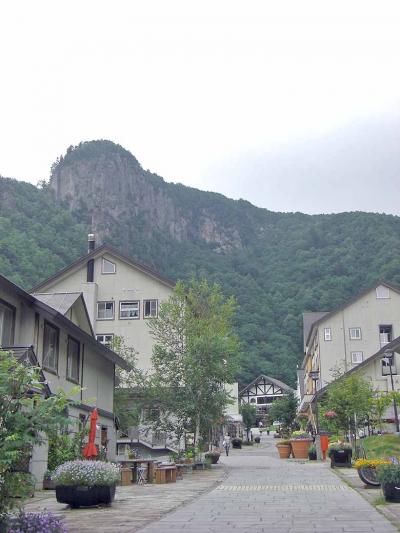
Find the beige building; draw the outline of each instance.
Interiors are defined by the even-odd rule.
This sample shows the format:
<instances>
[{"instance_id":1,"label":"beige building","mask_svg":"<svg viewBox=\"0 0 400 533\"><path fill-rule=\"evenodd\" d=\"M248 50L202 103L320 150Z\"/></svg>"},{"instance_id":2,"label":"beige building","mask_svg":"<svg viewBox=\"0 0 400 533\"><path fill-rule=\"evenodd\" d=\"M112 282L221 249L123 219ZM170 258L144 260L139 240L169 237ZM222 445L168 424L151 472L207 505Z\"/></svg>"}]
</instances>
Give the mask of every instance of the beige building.
<instances>
[{"instance_id":1,"label":"beige building","mask_svg":"<svg viewBox=\"0 0 400 533\"><path fill-rule=\"evenodd\" d=\"M89 234L89 253L32 289L33 294L39 298L44 298L50 294L82 292L96 339L110 347L114 336L122 337L126 346L134 348L138 355L138 367L144 370L150 370L153 345L153 340L149 332L148 319L158 316L160 303L171 295L174 286L173 282L157 273L146 265L125 256L110 246L105 244L95 248L94 236Z\"/></svg>"},{"instance_id":2,"label":"beige building","mask_svg":"<svg viewBox=\"0 0 400 533\"><path fill-rule=\"evenodd\" d=\"M360 294L339 308L331 312L303 313L304 335L304 357L301 367L298 372L298 380L300 400L300 409L305 411L312 400L314 392L323 388L333 380L336 369L348 372L365 365L370 358L382 350L396 337L400 335L400 289L384 282L379 282L374 286ZM390 369L386 363L376 359L374 363L374 387L378 388L385 385ZM313 381L311 372L315 372Z\"/></svg>"},{"instance_id":3,"label":"beige building","mask_svg":"<svg viewBox=\"0 0 400 533\"><path fill-rule=\"evenodd\" d=\"M78 385L79 393L69 396L75 403L69 406L68 415L78 424L84 424L94 407L98 408L99 417L98 421L99 429L96 436L96 444L106 446L108 458L115 458L116 436L114 410L114 395L115 367L129 368L119 356L95 339L83 298L81 293L50 295L40 298L32 296L6 278L0 275L0 348L12 352L18 360L39 364L46 382L46 391L50 393L62 388L66 393ZM47 468L47 447L44 445L35 449L31 460L30 469L35 476L39 485ZM71 431L78 426L72 424Z\"/></svg>"}]
</instances>

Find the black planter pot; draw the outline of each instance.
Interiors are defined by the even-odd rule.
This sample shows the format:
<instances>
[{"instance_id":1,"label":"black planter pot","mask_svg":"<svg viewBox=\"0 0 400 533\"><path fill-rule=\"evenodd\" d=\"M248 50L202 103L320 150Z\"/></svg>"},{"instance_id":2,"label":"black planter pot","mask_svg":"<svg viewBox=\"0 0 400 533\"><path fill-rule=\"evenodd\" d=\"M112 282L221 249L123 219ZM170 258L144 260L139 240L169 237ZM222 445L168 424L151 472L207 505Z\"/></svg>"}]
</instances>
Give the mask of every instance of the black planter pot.
<instances>
[{"instance_id":1,"label":"black planter pot","mask_svg":"<svg viewBox=\"0 0 400 533\"><path fill-rule=\"evenodd\" d=\"M317 453L315 452L308 452L308 456L309 460L317 460Z\"/></svg>"},{"instance_id":2,"label":"black planter pot","mask_svg":"<svg viewBox=\"0 0 400 533\"><path fill-rule=\"evenodd\" d=\"M351 467L351 463L352 451L351 449L344 449L342 450L332 450L330 453L331 463L331 467Z\"/></svg>"},{"instance_id":3,"label":"black planter pot","mask_svg":"<svg viewBox=\"0 0 400 533\"><path fill-rule=\"evenodd\" d=\"M81 506L91 506L101 504L111 504L115 496L116 487L114 486L96 486L92 487L78 486L60 486L56 487L56 498L59 503L65 503L74 508L78 508Z\"/></svg>"},{"instance_id":4,"label":"black planter pot","mask_svg":"<svg viewBox=\"0 0 400 533\"><path fill-rule=\"evenodd\" d=\"M242 441L239 439L232 439L232 447L237 449L241 449L242 447Z\"/></svg>"},{"instance_id":5,"label":"black planter pot","mask_svg":"<svg viewBox=\"0 0 400 533\"><path fill-rule=\"evenodd\" d=\"M219 460L220 456L220 454L205 454L206 459L209 459L211 462L211 464L217 464Z\"/></svg>"},{"instance_id":6,"label":"black planter pot","mask_svg":"<svg viewBox=\"0 0 400 533\"><path fill-rule=\"evenodd\" d=\"M387 483L382 483L382 489L386 500L392 502L400 502L400 482L399 484L390 482L390 483L385 482Z\"/></svg>"},{"instance_id":7,"label":"black planter pot","mask_svg":"<svg viewBox=\"0 0 400 533\"><path fill-rule=\"evenodd\" d=\"M260 443L260 437L255 437L254 440L255 443Z\"/></svg>"}]
</instances>

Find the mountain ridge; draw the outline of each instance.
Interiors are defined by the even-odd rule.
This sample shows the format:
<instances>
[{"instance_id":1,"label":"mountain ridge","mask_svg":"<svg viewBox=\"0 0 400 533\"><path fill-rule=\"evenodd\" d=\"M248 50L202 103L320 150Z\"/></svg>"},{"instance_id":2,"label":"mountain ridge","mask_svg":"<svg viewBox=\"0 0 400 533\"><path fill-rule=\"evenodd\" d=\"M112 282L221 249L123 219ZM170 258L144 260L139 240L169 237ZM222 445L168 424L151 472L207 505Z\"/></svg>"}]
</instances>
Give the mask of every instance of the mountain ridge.
<instances>
[{"instance_id":1,"label":"mountain ridge","mask_svg":"<svg viewBox=\"0 0 400 533\"><path fill-rule=\"evenodd\" d=\"M86 232L95 231L99 242L107 242L172 278L206 277L212 282L220 282L226 295L235 294L240 307L234 324L243 343L241 383L250 382L258 373L265 373L294 385L296 365L302 357L301 312L334 308L380 279L400 285L400 218L392 215L359 212L313 215L298 213L278 213L254 206L245 200L231 200L223 195L166 182L158 175L145 170L131 153L110 141L90 141L71 148L52 167L51 180L40 188L0 178L0 229L5 229L0 238L0 271L26 287L33 285L84 253Z\"/></svg>"}]
</instances>

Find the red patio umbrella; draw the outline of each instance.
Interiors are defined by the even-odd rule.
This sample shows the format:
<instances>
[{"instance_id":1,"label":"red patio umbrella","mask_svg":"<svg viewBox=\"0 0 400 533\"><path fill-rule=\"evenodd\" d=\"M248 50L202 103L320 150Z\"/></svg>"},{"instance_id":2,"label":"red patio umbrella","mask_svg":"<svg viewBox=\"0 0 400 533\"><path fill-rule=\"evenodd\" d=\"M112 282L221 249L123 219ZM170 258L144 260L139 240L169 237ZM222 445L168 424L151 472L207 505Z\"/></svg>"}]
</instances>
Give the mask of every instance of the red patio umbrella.
<instances>
[{"instance_id":1,"label":"red patio umbrella","mask_svg":"<svg viewBox=\"0 0 400 533\"><path fill-rule=\"evenodd\" d=\"M98 417L97 407L92 412L90 418L90 423L89 440L83 451L83 456L87 458L96 457L97 455L97 449L94 443L96 436L96 428Z\"/></svg>"}]
</instances>

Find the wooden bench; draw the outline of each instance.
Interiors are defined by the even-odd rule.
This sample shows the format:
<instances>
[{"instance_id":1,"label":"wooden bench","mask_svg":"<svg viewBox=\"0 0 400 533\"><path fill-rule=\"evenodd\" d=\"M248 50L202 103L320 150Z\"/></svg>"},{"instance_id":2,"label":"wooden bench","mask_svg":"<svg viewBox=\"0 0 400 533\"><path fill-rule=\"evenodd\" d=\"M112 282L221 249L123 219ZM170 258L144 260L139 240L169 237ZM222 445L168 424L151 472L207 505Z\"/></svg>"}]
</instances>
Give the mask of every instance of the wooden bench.
<instances>
[{"instance_id":1,"label":"wooden bench","mask_svg":"<svg viewBox=\"0 0 400 533\"><path fill-rule=\"evenodd\" d=\"M170 465L166 466L160 466L156 469L155 474L155 484L175 483L177 478L177 469L176 465Z\"/></svg>"}]
</instances>

